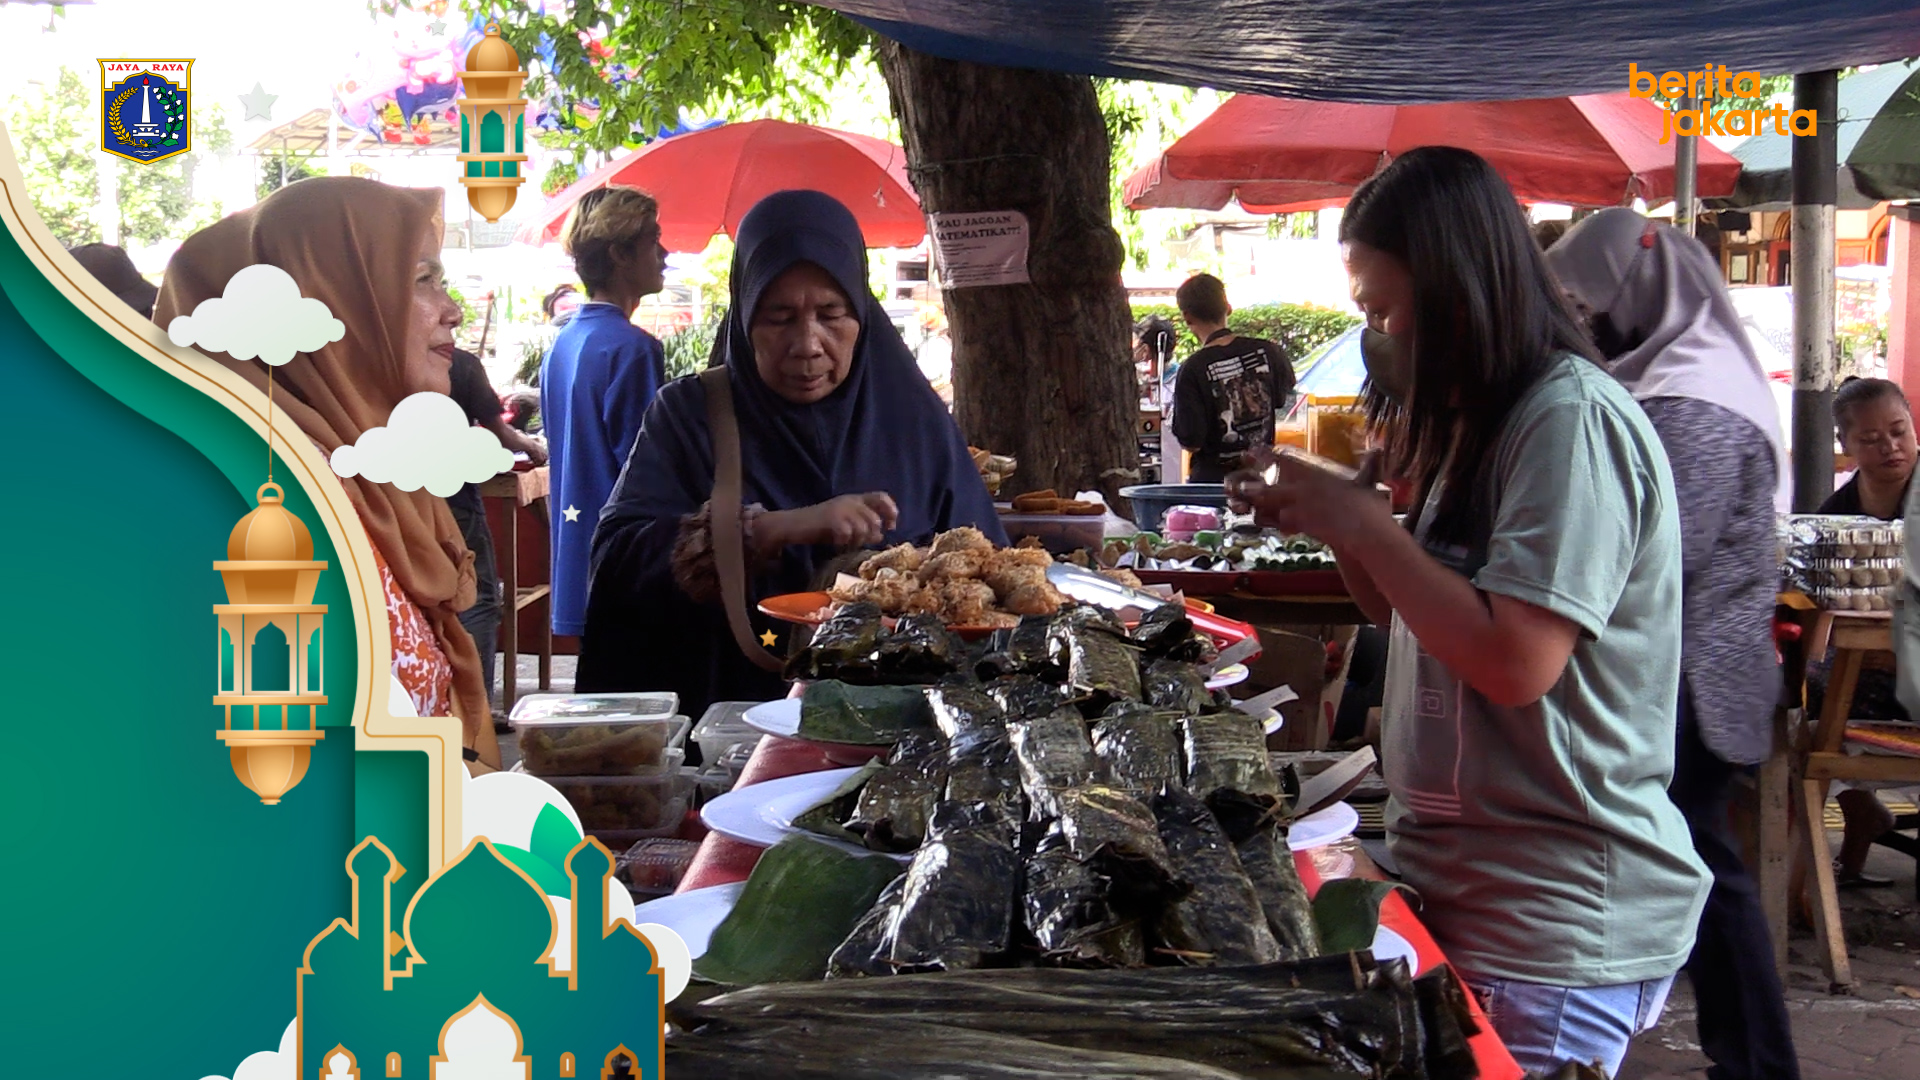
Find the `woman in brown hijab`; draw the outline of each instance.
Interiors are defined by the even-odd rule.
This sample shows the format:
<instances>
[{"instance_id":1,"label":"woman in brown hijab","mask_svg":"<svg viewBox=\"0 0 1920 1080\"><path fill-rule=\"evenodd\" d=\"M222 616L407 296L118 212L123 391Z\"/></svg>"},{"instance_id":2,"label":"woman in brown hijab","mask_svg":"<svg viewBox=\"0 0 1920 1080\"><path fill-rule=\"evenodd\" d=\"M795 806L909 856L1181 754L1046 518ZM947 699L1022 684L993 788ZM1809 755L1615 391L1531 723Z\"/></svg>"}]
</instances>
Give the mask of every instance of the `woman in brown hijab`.
<instances>
[{"instance_id":1,"label":"woman in brown hijab","mask_svg":"<svg viewBox=\"0 0 1920 1080\"><path fill-rule=\"evenodd\" d=\"M170 261L153 318L163 328L207 299L220 297L234 273L257 262L275 265L293 277L303 296L322 300L347 329L342 339L271 370L276 410L292 420L325 453L357 441L364 430L384 425L396 404L414 392L448 393L453 331L462 315L445 290L440 263L443 193L437 189L401 189L365 179L340 177L307 179L188 238ZM475 598L473 559L444 500L422 489L410 492L360 477L341 479L378 556L394 641L394 672L421 714L461 717L468 759L498 769L499 755L478 651L457 617ZM270 370L262 363L207 353L264 391Z\"/></svg>"}]
</instances>

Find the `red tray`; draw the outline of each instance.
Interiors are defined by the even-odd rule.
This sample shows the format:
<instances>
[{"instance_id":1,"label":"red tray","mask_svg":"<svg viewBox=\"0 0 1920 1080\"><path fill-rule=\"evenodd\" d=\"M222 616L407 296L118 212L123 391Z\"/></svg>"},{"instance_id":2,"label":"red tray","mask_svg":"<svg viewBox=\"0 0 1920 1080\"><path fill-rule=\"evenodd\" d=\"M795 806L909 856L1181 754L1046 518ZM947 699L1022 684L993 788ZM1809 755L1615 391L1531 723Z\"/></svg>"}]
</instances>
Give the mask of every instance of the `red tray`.
<instances>
[{"instance_id":1,"label":"red tray","mask_svg":"<svg viewBox=\"0 0 1920 1080\"><path fill-rule=\"evenodd\" d=\"M1347 588L1338 570L1304 570L1300 571L1252 571L1243 575L1245 590L1254 595L1266 597L1311 596L1319 597L1347 595Z\"/></svg>"}]
</instances>

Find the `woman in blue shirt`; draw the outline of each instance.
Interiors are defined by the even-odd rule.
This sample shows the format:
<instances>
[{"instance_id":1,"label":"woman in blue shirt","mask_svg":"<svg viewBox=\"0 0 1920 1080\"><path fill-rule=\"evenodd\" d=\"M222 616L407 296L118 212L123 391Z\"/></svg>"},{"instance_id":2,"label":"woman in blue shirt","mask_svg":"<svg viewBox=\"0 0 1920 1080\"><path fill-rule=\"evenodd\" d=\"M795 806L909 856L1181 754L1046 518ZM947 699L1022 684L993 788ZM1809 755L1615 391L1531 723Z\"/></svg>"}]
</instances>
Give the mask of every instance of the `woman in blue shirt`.
<instances>
[{"instance_id":1,"label":"woman in blue shirt","mask_svg":"<svg viewBox=\"0 0 1920 1080\"><path fill-rule=\"evenodd\" d=\"M566 246L589 297L560 332L540 371L541 416L550 456L552 630L558 636L584 633L592 534L638 433L647 409L666 377L661 342L630 322L641 298L662 290L665 261L655 200L635 188L614 187L591 191L578 203L567 226Z\"/></svg>"}]
</instances>

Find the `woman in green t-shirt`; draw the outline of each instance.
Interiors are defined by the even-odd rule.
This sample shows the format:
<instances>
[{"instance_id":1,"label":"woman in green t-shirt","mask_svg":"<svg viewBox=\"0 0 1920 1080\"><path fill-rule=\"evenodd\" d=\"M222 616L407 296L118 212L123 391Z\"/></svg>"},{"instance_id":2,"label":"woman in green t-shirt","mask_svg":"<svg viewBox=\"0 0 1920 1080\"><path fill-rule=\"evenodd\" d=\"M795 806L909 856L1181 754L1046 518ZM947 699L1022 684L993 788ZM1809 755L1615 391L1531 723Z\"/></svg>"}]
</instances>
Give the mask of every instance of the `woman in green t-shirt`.
<instances>
[{"instance_id":1,"label":"woman in green t-shirt","mask_svg":"<svg viewBox=\"0 0 1920 1080\"><path fill-rule=\"evenodd\" d=\"M1678 522L1669 463L1644 412L1606 371L1551 278L1510 189L1484 160L1462 149L1427 147L1404 154L1354 194L1339 229L1354 298L1379 338L1369 353L1368 413L1395 435L1389 453L1417 490L1407 529L1396 525L1383 498L1295 459L1279 458L1266 475L1230 477L1229 491L1268 524L1327 542L1357 603L1392 633L1381 734L1390 849L1439 944L1483 1000L1493 1025L1523 1068L1545 1074L1567 1059L1619 1068L1632 1037L1656 1021L1675 973L1688 957L1709 880L1682 817L1666 795L1673 764L1681 634L1681 568Z\"/></svg>"}]
</instances>

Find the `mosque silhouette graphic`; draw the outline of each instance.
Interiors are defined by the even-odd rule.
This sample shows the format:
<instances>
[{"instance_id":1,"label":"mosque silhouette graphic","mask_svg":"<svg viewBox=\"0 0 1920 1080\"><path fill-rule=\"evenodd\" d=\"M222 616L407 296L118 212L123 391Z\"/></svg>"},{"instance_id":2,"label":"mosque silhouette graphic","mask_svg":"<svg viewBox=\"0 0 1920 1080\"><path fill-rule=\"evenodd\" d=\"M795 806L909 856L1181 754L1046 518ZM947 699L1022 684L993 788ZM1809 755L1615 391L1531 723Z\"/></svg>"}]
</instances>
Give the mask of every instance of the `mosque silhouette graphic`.
<instances>
[{"instance_id":1,"label":"mosque silhouette graphic","mask_svg":"<svg viewBox=\"0 0 1920 1080\"><path fill-rule=\"evenodd\" d=\"M489 1023L495 1061L510 1060L510 1072L527 1080L579 1078L662 1080L664 976L651 944L624 920L609 922L606 896L614 861L607 849L591 837L574 846L564 862L571 896L563 919L535 881L481 837L418 889L403 914L393 909L394 885L407 872L379 840L369 836L345 860L352 887L352 917L336 919L309 944L299 975L298 1075L303 1078L453 1080L463 1072L450 1053L449 1031L477 1012Z\"/></svg>"}]
</instances>

